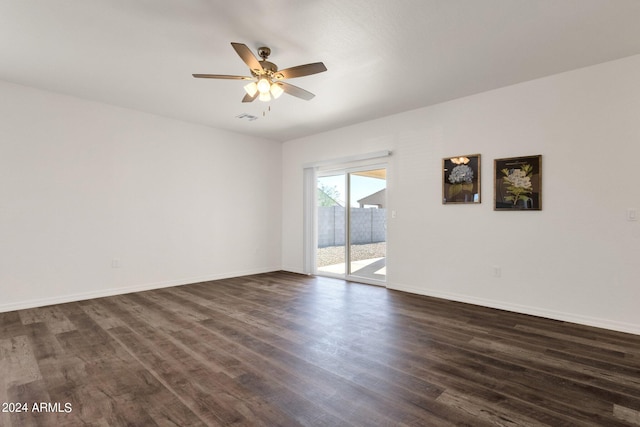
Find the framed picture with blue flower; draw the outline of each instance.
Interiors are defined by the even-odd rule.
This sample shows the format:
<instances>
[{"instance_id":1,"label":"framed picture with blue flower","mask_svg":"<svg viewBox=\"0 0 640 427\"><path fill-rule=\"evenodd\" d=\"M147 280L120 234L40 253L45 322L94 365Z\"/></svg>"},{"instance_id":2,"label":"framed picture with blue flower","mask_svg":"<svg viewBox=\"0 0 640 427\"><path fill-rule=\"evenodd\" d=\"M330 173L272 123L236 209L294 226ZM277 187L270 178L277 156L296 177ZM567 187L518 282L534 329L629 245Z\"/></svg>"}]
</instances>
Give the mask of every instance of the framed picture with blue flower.
<instances>
[{"instance_id":1,"label":"framed picture with blue flower","mask_svg":"<svg viewBox=\"0 0 640 427\"><path fill-rule=\"evenodd\" d=\"M480 181L480 154L474 154L445 158L443 160L443 199L442 197L443 204L476 204L481 202Z\"/></svg>"},{"instance_id":2,"label":"framed picture with blue flower","mask_svg":"<svg viewBox=\"0 0 640 427\"><path fill-rule=\"evenodd\" d=\"M542 155L527 156L497 159L494 160L494 210L499 211L520 211L541 210L541 167Z\"/></svg>"}]
</instances>

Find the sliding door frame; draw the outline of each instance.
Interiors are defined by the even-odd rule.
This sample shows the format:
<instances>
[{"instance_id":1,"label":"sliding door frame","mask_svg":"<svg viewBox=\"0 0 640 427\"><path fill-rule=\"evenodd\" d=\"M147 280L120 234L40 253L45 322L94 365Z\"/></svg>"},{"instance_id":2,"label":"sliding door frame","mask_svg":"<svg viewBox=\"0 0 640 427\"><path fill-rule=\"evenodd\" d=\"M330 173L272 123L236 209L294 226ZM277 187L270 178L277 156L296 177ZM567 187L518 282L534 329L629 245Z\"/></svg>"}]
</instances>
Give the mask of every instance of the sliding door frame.
<instances>
[{"instance_id":1,"label":"sliding door frame","mask_svg":"<svg viewBox=\"0 0 640 427\"><path fill-rule=\"evenodd\" d=\"M345 270L344 274L325 272L319 272L317 265L318 235L318 208L317 197L314 197L313 209L312 211L313 219L312 221L314 229L313 234L313 251L312 274L322 276L339 278L351 281L381 286L386 286L387 282L385 273L385 280L379 280L353 275L351 271L351 206L350 202L351 194L351 174L370 170L383 169L388 173L389 167L388 162L377 159L377 161L369 161L361 164L355 165L344 164L340 165L333 165L316 169L314 179L314 196L317 192L317 184L319 178L327 176L344 175L345 195L345 234L344 238L345 244ZM385 243L388 237L385 229ZM385 188L388 188L388 183L385 181ZM308 220L305 213L305 222ZM385 248L385 259L387 254ZM388 222L388 215L386 219Z\"/></svg>"}]
</instances>

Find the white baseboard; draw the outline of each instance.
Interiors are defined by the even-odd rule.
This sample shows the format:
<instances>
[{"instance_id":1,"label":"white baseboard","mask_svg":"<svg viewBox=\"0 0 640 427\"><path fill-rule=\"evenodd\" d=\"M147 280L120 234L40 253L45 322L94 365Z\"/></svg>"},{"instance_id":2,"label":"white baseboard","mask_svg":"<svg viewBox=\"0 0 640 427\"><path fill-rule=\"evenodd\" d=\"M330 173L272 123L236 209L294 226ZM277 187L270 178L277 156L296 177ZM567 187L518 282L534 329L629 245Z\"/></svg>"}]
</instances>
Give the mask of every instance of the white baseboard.
<instances>
[{"instance_id":1,"label":"white baseboard","mask_svg":"<svg viewBox=\"0 0 640 427\"><path fill-rule=\"evenodd\" d=\"M298 274L305 275L310 275L303 271L296 268L282 267L281 270L284 271Z\"/></svg>"},{"instance_id":2,"label":"white baseboard","mask_svg":"<svg viewBox=\"0 0 640 427\"><path fill-rule=\"evenodd\" d=\"M137 292L176 286L186 285L203 282L264 273L272 272L281 270L280 266L271 268L263 268L223 273L158 282L124 287L103 289L96 291L63 295L53 297L34 299L6 304L0 304L0 313L18 310L72 302Z\"/></svg>"},{"instance_id":3,"label":"white baseboard","mask_svg":"<svg viewBox=\"0 0 640 427\"><path fill-rule=\"evenodd\" d=\"M465 303L530 315L605 329L640 335L640 325L569 313L549 310L543 308L520 305L511 303L457 294L443 292L403 285L393 284L388 283L387 288L389 289Z\"/></svg>"}]
</instances>

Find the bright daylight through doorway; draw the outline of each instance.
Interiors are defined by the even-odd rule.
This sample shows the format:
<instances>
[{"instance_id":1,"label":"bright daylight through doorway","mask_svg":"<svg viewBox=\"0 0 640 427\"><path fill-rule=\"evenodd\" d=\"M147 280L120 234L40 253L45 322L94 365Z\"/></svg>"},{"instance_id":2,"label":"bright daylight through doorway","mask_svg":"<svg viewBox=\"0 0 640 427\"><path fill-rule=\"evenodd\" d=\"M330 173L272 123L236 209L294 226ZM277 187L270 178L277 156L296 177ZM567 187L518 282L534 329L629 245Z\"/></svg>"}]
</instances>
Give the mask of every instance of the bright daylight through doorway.
<instances>
[{"instance_id":1,"label":"bright daylight through doorway","mask_svg":"<svg viewBox=\"0 0 640 427\"><path fill-rule=\"evenodd\" d=\"M369 281L382 282L386 281L386 168L379 168L318 176L317 183L317 229L318 240L316 254L316 265L318 274L365 279Z\"/></svg>"}]
</instances>

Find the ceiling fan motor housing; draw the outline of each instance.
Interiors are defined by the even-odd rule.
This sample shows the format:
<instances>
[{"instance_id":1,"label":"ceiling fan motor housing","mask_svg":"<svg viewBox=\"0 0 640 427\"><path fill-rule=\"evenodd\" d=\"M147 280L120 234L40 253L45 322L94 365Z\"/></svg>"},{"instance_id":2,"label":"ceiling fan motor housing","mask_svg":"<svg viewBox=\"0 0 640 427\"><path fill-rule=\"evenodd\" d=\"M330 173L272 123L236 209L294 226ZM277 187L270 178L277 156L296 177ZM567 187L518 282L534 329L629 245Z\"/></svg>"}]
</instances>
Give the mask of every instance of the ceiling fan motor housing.
<instances>
[{"instance_id":1,"label":"ceiling fan motor housing","mask_svg":"<svg viewBox=\"0 0 640 427\"><path fill-rule=\"evenodd\" d=\"M252 75L257 78L261 76L266 76L270 78L279 78L276 74L278 67L274 63L265 60L261 60L259 64L263 67L261 71L255 70L251 70Z\"/></svg>"},{"instance_id":2,"label":"ceiling fan motor housing","mask_svg":"<svg viewBox=\"0 0 640 427\"><path fill-rule=\"evenodd\" d=\"M278 68L274 63L264 60L259 62L262 65L263 69L267 74L271 74L277 72Z\"/></svg>"}]
</instances>

